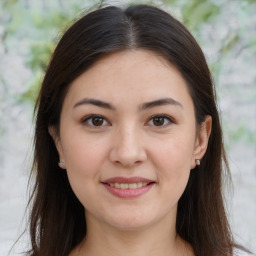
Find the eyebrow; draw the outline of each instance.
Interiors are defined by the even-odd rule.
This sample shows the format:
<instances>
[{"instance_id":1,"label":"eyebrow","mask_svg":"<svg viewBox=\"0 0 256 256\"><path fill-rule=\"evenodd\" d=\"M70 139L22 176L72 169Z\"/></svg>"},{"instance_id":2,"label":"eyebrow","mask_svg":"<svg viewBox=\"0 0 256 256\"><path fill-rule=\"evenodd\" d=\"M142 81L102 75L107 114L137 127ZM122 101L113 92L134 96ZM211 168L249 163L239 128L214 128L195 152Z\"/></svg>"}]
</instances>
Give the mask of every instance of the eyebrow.
<instances>
[{"instance_id":1,"label":"eyebrow","mask_svg":"<svg viewBox=\"0 0 256 256\"><path fill-rule=\"evenodd\" d=\"M160 99L153 101L142 104L143 105L139 108L142 110L145 110L146 109L155 107L165 105L171 105L178 106L182 108L183 108L183 105L181 103L177 101L172 98L162 98L164 99Z\"/></svg>"},{"instance_id":2,"label":"eyebrow","mask_svg":"<svg viewBox=\"0 0 256 256\"><path fill-rule=\"evenodd\" d=\"M103 108L113 110L115 110L115 107L109 103L99 100L95 99L87 98L85 98L77 102L74 106L74 108L78 107L79 106L89 104L97 106Z\"/></svg>"},{"instance_id":3,"label":"eyebrow","mask_svg":"<svg viewBox=\"0 0 256 256\"><path fill-rule=\"evenodd\" d=\"M139 108L140 110L144 110L155 107L160 106L167 105L171 105L178 106L182 108L183 108L183 105L179 102L175 100L172 98L162 98L164 99L160 99L149 102L143 103ZM76 103L74 106L74 108L79 107L77 106L85 105L89 104L90 105L94 105L103 108L113 110L117 109L111 104L104 101L90 98L84 98Z\"/></svg>"}]
</instances>

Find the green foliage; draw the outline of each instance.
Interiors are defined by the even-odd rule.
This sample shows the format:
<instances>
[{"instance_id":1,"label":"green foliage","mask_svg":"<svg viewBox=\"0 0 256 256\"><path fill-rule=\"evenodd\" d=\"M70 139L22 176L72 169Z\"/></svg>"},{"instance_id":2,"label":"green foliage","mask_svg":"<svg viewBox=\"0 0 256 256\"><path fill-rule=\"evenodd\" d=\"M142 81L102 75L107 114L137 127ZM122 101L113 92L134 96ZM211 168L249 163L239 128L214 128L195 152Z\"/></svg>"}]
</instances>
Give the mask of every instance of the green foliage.
<instances>
[{"instance_id":1,"label":"green foliage","mask_svg":"<svg viewBox=\"0 0 256 256\"><path fill-rule=\"evenodd\" d=\"M35 28L43 30L50 29L62 29L68 25L71 19L67 13L65 12L59 12L59 11L55 9L51 9L47 12L41 12L38 10L32 12L31 15L31 21Z\"/></svg>"},{"instance_id":2,"label":"green foliage","mask_svg":"<svg viewBox=\"0 0 256 256\"><path fill-rule=\"evenodd\" d=\"M52 53L55 47L56 35L58 35L60 31L66 28L70 22L77 14L78 7L77 4L70 3L68 8L61 8L58 6L51 4L45 7L46 9L42 10L42 6L35 2L31 5L26 6L24 0L18 1L8 1L3 2L3 9L7 15L8 18L5 25L5 44L8 48L20 48L20 41L25 42L27 51L24 53L24 61L28 68L32 71L33 75L29 84L28 89L25 93L20 96L20 101L28 101L33 104L40 84L42 75L45 71Z\"/></svg>"},{"instance_id":3,"label":"green foliage","mask_svg":"<svg viewBox=\"0 0 256 256\"><path fill-rule=\"evenodd\" d=\"M165 0L164 2L169 5L173 7L178 7L181 11L183 22L190 30L194 31L198 31L203 24L212 18L217 17L220 12L220 6L216 5L215 1L205 0L195 0L191 1L177 0Z\"/></svg>"},{"instance_id":4,"label":"green foliage","mask_svg":"<svg viewBox=\"0 0 256 256\"><path fill-rule=\"evenodd\" d=\"M28 90L20 96L18 100L20 103L24 102L28 102L32 104L34 106L35 103L39 92L39 84L41 84L43 75L39 71L34 77L33 81L32 81L30 86Z\"/></svg>"},{"instance_id":5,"label":"green foliage","mask_svg":"<svg viewBox=\"0 0 256 256\"><path fill-rule=\"evenodd\" d=\"M21 95L19 101L22 102L26 101L31 102L33 106L35 102L38 94L39 86L42 82L42 78L45 71L46 71L49 60L55 46L53 42L49 41L42 42L40 41L31 45L27 63L26 63L28 67L32 70L34 75L27 91Z\"/></svg>"},{"instance_id":6,"label":"green foliage","mask_svg":"<svg viewBox=\"0 0 256 256\"><path fill-rule=\"evenodd\" d=\"M34 71L45 71L47 67L48 62L53 51L54 47L54 46L53 42L49 42L45 41L47 42L37 42L31 45L29 56L29 61L28 59L27 65Z\"/></svg>"},{"instance_id":7,"label":"green foliage","mask_svg":"<svg viewBox=\"0 0 256 256\"><path fill-rule=\"evenodd\" d=\"M2 4L3 8L7 8L6 9L11 7L17 3L19 1L17 0L1 0L3 1Z\"/></svg>"},{"instance_id":8,"label":"green foliage","mask_svg":"<svg viewBox=\"0 0 256 256\"><path fill-rule=\"evenodd\" d=\"M242 141L248 143L246 144L256 145L256 135L255 131L248 129L247 125L243 123L240 123L234 130L233 128L232 134L232 138L231 136L232 141L236 142L238 141Z\"/></svg>"},{"instance_id":9,"label":"green foliage","mask_svg":"<svg viewBox=\"0 0 256 256\"><path fill-rule=\"evenodd\" d=\"M195 1L191 1L190 4L187 4L182 7L182 11L184 19L184 22L187 27L193 31L196 31L200 29L200 26L206 22L213 17L216 17L220 12L220 7L210 1L206 1L199 0Z\"/></svg>"},{"instance_id":10,"label":"green foliage","mask_svg":"<svg viewBox=\"0 0 256 256\"><path fill-rule=\"evenodd\" d=\"M230 33L224 40L222 44L222 46L220 50L220 54L223 55L228 54L232 49L233 48L234 48L236 44L238 44L241 39L240 35L238 34L234 34Z\"/></svg>"}]
</instances>

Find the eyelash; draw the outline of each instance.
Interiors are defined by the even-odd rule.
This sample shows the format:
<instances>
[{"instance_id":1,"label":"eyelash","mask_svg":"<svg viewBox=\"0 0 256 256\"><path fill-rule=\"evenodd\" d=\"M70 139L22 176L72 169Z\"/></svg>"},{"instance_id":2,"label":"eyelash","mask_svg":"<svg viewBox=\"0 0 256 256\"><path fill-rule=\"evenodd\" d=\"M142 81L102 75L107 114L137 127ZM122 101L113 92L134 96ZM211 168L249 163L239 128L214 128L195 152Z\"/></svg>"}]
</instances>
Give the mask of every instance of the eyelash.
<instances>
[{"instance_id":1,"label":"eyelash","mask_svg":"<svg viewBox=\"0 0 256 256\"><path fill-rule=\"evenodd\" d=\"M82 121L82 123L90 127L95 128L99 128L103 126L109 126L110 124L110 123L104 116L95 114L91 114L93 115L86 116ZM153 122L154 118L163 118L165 123L163 124L165 125L160 125L160 126L152 124L152 125L149 126L153 126L161 128L165 127L171 124L176 122L168 115L164 114L158 114L150 117L148 121L145 123ZM96 125L90 124L88 123L93 121L93 118L97 118L102 119L103 122L107 122L107 125ZM167 119L167 123L166 125L166 121Z\"/></svg>"},{"instance_id":2,"label":"eyelash","mask_svg":"<svg viewBox=\"0 0 256 256\"><path fill-rule=\"evenodd\" d=\"M103 120L103 122L107 122L109 125L109 121L103 116L101 115L91 114L93 115L86 116L82 121L82 123L90 127L96 128L104 126L105 126L107 125L102 125L96 126L98 125L89 124L90 120L92 123L93 119L94 118L98 118Z\"/></svg>"},{"instance_id":3,"label":"eyelash","mask_svg":"<svg viewBox=\"0 0 256 256\"><path fill-rule=\"evenodd\" d=\"M163 128L173 123L175 123L174 119L169 116L170 115L163 114L159 114L151 116L147 122L148 124L151 120L153 123L154 118L163 118L165 123L167 119L167 123L166 123L163 125L158 126L156 125L151 125L153 126L161 128Z\"/></svg>"}]
</instances>

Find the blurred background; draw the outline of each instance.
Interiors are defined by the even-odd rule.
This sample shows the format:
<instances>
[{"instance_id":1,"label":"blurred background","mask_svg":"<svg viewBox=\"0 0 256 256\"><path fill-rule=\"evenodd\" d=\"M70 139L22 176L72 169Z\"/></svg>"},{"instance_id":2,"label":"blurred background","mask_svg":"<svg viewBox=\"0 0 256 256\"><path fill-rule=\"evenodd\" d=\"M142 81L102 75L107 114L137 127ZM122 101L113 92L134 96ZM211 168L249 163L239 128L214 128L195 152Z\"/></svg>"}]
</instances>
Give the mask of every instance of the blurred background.
<instances>
[{"instance_id":1,"label":"blurred background","mask_svg":"<svg viewBox=\"0 0 256 256\"><path fill-rule=\"evenodd\" d=\"M161 7L183 22L197 39L205 54L213 75L217 92L219 109L221 113L225 139L225 144L229 158L233 181L233 188L227 185L226 194L226 199L229 218L236 240L256 252L256 0L167 0L165 1L105 1L109 4L148 3ZM27 216L25 212L28 195L27 183L32 159L33 129L33 108L39 85L42 80L49 58L60 36L71 23L85 12L98 4L98 1L82 0L0 0L0 7L0 255L6 256L9 250L26 226ZM9 255L16 255L27 248L28 237L25 233Z\"/></svg>"}]
</instances>

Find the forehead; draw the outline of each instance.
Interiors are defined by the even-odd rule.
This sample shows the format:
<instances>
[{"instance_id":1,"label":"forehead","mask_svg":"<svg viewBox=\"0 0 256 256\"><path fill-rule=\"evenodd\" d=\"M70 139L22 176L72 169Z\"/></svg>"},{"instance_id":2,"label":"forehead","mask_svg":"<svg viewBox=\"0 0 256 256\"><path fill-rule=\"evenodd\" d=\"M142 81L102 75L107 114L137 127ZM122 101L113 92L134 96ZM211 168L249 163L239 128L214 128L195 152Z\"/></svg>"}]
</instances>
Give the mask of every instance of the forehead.
<instances>
[{"instance_id":1,"label":"forehead","mask_svg":"<svg viewBox=\"0 0 256 256\"><path fill-rule=\"evenodd\" d=\"M131 102L135 103L142 100L148 101L153 100L156 98L173 97L180 101L187 101L190 96L187 89L187 84L178 70L168 61L164 57L157 54L157 53L146 50L129 50L118 52L105 56L99 60L71 83L67 97L69 102L73 102L84 97L103 99L106 101L114 101L122 103L123 102Z\"/></svg>"}]
</instances>

